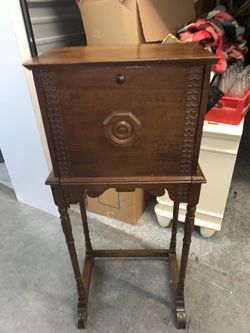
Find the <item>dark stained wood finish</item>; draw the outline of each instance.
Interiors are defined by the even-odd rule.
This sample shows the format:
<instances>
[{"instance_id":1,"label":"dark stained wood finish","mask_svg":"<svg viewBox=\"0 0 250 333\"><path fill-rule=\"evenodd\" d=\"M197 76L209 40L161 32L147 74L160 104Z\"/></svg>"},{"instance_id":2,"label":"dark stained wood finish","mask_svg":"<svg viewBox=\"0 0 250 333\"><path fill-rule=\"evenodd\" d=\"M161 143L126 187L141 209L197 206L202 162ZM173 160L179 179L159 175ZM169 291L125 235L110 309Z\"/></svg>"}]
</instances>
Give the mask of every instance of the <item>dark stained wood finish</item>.
<instances>
[{"instance_id":1,"label":"dark stained wood finish","mask_svg":"<svg viewBox=\"0 0 250 333\"><path fill-rule=\"evenodd\" d=\"M85 203L84 199L79 203L81 215L83 228L85 239L86 255L89 256L93 256L93 250L89 234L89 230L88 225L86 211Z\"/></svg>"},{"instance_id":2,"label":"dark stained wood finish","mask_svg":"<svg viewBox=\"0 0 250 333\"><path fill-rule=\"evenodd\" d=\"M30 61L27 62L23 65L33 70L36 67L61 66L66 65L78 66L80 65L84 66L108 64L116 65L123 64L127 65L134 64L163 63L167 62L172 63L181 62L189 64L212 64L216 62L218 58L213 54L206 51L200 46L197 44L168 45L150 44L138 44L140 45L106 46L72 47L67 48L54 49L41 56L35 57Z\"/></svg>"},{"instance_id":3,"label":"dark stained wood finish","mask_svg":"<svg viewBox=\"0 0 250 333\"><path fill-rule=\"evenodd\" d=\"M173 285L174 292L176 292L178 284L179 278L179 270L178 263L177 259L176 254L169 253L169 260L171 276Z\"/></svg>"},{"instance_id":4,"label":"dark stained wood finish","mask_svg":"<svg viewBox=\"0 0 250 333\"><path fill-rule=\"evenodd\" d=\"M73 238L71 224L68 213L67 208L63 207L59 207L59 211L61 220L62 228L65 235L66 242L67 244L70 257L76 281L78 292L80 297L85 298L86 296L85 290L83 286L81 275L78 262L76 251Z\"/></svg>"},{"instance_id":5,"label":"dark stained wood finish","mask_svg":"<svg viewBox=\"0 0 250 333\"><path fill-rule=\"evenodd\" d=\"M57 49L28 62L24 65L32 70L34 77L53 166L53 170L46 182L51 187L55 203L58 207L78 290L78 313L77 324L78 328L86 328L88 313L88 300L92 269L96 258L154 258L169 260L173 289L175 295L177 328L186 328L186 315L184 297L184 286L196 206L199 200L200 188L205 179L198 165L198 160L203 122L207 101L210 67L218 58L196 45L187 44L175 45L146 44L142 45L107 47L81 47ZM164 194L165 188L174 202L173 224L170 249L130 250L96 250L92 248L89 232L84 200L85 194L95 197L112 187L119 191L131 191L139 187L157 195ZM85 238L86 255L82 276L80 271L67 207L79 202ZM179 269L176 254L176 238L179 206L181 202L188 203L181 260Z\"/></svg>"},{"instance_id":6,"label":"dark stained wood finish","mask_svg":"<svg viewBox=\"0 0 250 333\"><path fill-rule=\"evenodd\" d=\"M198 160L200 151L201 138L202 136L203 122L207 109L207 105L209 90L210 67L211 66L206 66L205 68L204 66L204 75L202 93L202 98L200 104L200 111L198 117L195 142L193 159L192 168L192 173L195 173L197 169Z\"/></svg>"},{"instance_id":7,"label":"dark stained wood finish","mask_svg":"<svg viewBox=\"0 0 250 333\"><path fill-rule=\"evenodd\" d=\"M179 202L175 201L174 204L173 211L172 228L172 232L170 246L169 248L171 253L176 254L176 245L177 227L179 211Z\"/></svg>"},{"instance_id":8,"label":"dark stained wood finish","mask_svg":"<svg viewBox=\"0 0 250 333\"><path fill-rule=\"evenodd\" d=\"M116 258L118 257L123 258L121 257L132 258L139 257L144 258L148 257L149 258L161 258L159 257L167 258L169 254L168 250L151 249L145 250L147 249L138 249L134 250L95 250L93 251L94 257L99 258L103 257L110 258Z\"/></svg>"},{"instance_id":9,"label":"dark stained wood finish","mask_svg":"<svg viewBox=\"0 0 250 333\"><path fill-rule=\"evenodd\" d=\"M43 99L48 111L48 118L57 159L55 170L60 169L56 176L67 177L100 177L104 176L113 177L180 175L190 175L198 113L201 95L200 86L203 75L203 66L168 65L162 66L153 65L149 67L118 67L85 68L79 69L70 67L59 71L39 72L38 79L44 87ZM127 125L127 137L121 141L118 136L119 125L122 121ZM116 77L118 73L123 73L126 77L126 82L123 86L116 83Z\"/></svg>"}]
</instances>

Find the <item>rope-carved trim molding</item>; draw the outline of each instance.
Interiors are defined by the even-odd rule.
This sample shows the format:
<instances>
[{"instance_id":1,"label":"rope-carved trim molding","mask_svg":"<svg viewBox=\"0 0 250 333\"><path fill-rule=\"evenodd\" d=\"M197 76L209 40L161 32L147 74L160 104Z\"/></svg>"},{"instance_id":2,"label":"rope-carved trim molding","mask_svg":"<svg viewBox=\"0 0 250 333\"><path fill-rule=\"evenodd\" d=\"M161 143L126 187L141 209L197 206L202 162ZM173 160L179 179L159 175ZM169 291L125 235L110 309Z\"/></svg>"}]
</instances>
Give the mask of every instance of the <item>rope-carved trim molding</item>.
<instances>
[{"instance_id":1,"label":"rope-carved trim molding","mask_svg":"<svg viewBox=\"0 0 250 333\"><path fill-rule=\"evenodd\" d=\"M51 71L42 71L42 69L39 73L42 83L47 111L50 126L53 139L53 142L59 168L60 176L71 176L71 171L70 164L67 151L66 150L64 138L63 133L63 125L61 115L59 108L59 100L57 94L55 73Z\"/></svg>"},{"instance_id":2,"label":"rope-carved trim molding","mask_svg":"<svg viewBox=\"0 0 250 333\"><path fill-rule=\"evenodd\" d=\"M188 79L186 94L186 110L184 124L184 133L183 140L181 157L180 166L180 175L190 175L191 171L192 163L192 157L194 146L194 141L196 132L196 128L198 115L200 100L200 87L202 72L202 67L195 66L190 68L189 72Z\"/></svg>"},{"instance_id":3,"label":"rope-carved trim molding","mask_svg":"<svg viewBox=\"0 0 250 333\"><path fill-rule=\"evenodd\" d=\"M184 124L184 131L182 149L180 163L180 175L191 175L192 167L192 163L194 144L196 132L197 121L199 112L200 98L200 85L202 81L203 70L203 66L194 66L189 69L187 86L186 95L186 110ZM178 197L180 201L185 201L188 195L189 186L181 186Z\"/></svg>"}]
</instances>

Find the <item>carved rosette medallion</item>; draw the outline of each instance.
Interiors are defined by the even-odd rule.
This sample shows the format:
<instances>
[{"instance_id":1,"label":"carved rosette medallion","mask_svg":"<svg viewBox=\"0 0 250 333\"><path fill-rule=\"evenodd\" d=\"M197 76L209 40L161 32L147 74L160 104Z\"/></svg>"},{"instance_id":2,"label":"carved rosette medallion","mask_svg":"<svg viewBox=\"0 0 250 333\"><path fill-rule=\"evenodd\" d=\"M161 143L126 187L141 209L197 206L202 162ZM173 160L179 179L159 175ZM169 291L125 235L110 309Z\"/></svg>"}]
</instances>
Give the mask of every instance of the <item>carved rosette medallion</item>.
<instances>
[{"instance_id":1,"label":"carved rosette medallion","mask_svg":"<svg viewBox=\"0 0 250 333\"><path fill-rule=\"evenodd\" d=\"M113 146L122 147L128 147L132 145L137 139L139 135L140 131L141 123L135 115L130 112L116 112L109 115L103 122L104 130L104 134L106 138Z\"/></svg>"}]
</instances>

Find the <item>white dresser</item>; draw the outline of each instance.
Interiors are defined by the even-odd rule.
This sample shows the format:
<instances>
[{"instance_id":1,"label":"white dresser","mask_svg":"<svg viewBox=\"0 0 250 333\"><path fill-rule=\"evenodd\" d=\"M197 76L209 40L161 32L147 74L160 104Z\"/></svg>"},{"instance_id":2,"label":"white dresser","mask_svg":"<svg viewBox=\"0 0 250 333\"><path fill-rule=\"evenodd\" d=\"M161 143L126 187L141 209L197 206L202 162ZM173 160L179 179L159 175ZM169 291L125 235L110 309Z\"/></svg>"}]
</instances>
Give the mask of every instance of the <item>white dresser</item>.
<instances>
[{"instance_id":1,"label":"white dresser","mask_svg":"<svg viewBox=\"0 0 250 333\"><path fill-rule=\"evenodd\" d=\"M221 229L224 213L231 181L240 142L243 130L244 119L240 125L231 125L205 122L204 125L199 162L208 183L202 186L200 201L196 213L195 225L199 226L201 234L205 237L209 237ZM172 203L167 194L157 198L157 203L155 207L155 211L159 224L163 226L168 226L172 218ZM180 208L179 221L184 222L185 210L185 205L181 203Z\"/></svg>"}]
</instances>

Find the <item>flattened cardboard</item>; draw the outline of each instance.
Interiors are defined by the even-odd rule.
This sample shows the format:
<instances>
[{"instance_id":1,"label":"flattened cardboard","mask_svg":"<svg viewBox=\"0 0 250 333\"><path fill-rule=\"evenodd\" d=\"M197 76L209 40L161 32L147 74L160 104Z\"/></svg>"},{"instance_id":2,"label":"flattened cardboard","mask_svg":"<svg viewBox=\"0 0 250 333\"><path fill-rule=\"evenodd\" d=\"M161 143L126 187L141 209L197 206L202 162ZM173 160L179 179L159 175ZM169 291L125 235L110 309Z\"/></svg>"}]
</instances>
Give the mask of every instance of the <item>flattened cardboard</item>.
<instances>
[{"instance_id":1,"label":"flattened cardboard","mask_svg":"<svg viewBox=\"0 0 250 333\"><path fill-rule=\"evenodd\" d=\"M133 44L143 43L144 39L139 16L136 0L125 0L121 2L120 0L83 0L78 2L85 30L88 45L110 45Z\"/></svg>"},{"instance_id":2,"label":"flattened cardboard","mask_svg":"<svg viewBox=\"0 0 250 333\"><path fill-rule=\"evenodd\" d=\"M194 2L190 0L103 0L82 0L78 2L81 13L87 39L88 45L110 45L137 44L147 42L153 42L162 41L168 33L175 33L176 31L195 17Z\"/></svg>"},{"instance_id":3,"label":"flattened cardboard","mask_svg":"<svg viewBox=\"0 0 250 333\"><path fill-rule=\"evenodd\" d=\"M194 19L195 15L194 5L193 1L187 0L137 0L137 2L145 40L147 42L162 41L169 32L174 34L181 28L190 21Z\"/></svg>"}]
</instances>

